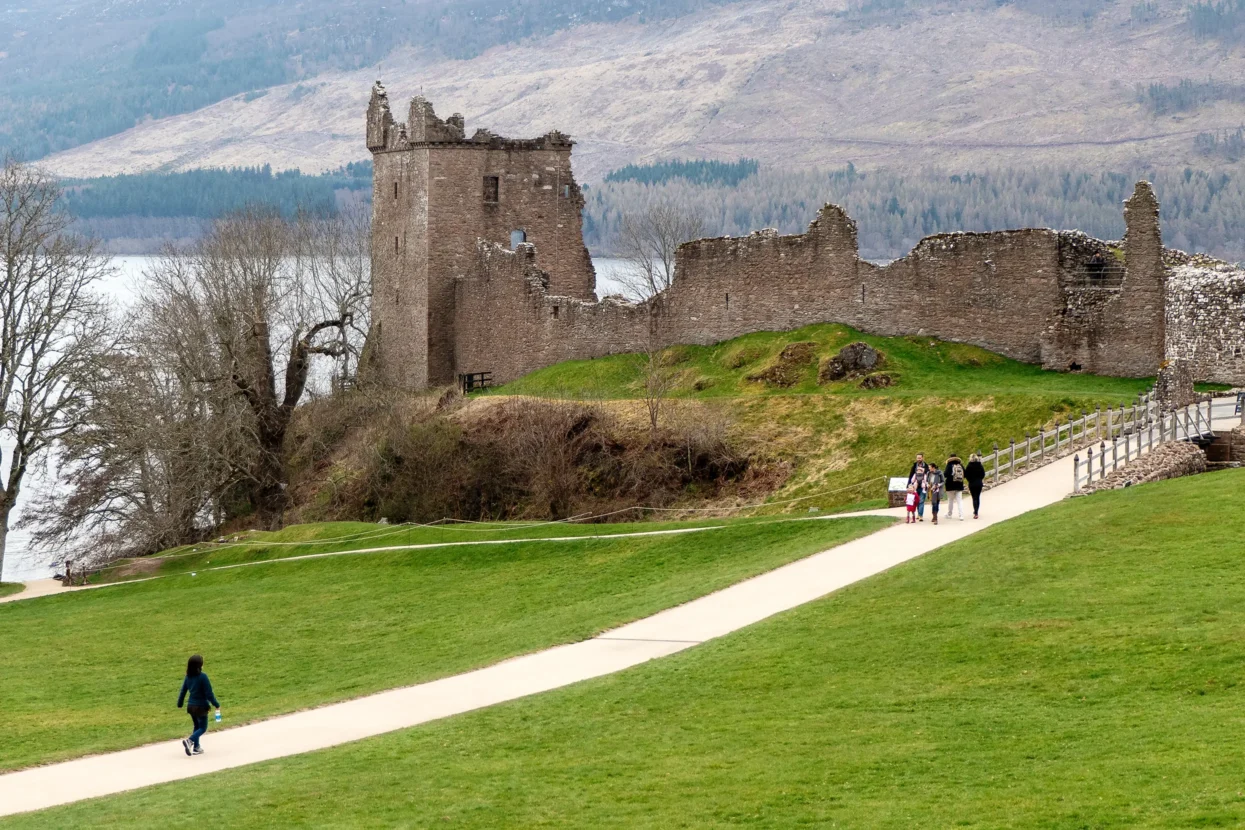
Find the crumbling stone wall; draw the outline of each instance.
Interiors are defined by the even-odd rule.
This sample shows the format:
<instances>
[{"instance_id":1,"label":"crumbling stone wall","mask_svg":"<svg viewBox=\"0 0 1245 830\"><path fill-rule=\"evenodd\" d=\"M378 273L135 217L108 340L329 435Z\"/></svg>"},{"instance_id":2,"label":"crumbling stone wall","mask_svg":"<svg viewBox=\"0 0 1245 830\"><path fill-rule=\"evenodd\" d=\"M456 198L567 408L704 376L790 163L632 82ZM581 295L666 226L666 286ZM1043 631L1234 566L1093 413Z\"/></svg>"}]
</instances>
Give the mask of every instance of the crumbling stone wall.
<instances>
[{"instance_id":1,"label":"crumbling stone wall","mask_svg":"<svg viewBox=\"0 0 1245 830\"><path fill-rule=\"evenodd\" d=\"M839 322L882 335L923 335L976 344L1008 356L1063 371L1084 371L1107 375L1144 376L1156 373L1163 354L1163 277L1161 240L1157 230L1157 207L1148 184L1142 183L1128 206L1129 236L1121 247L1074 232L1039 230L943 234L923 239L908 256L882 267L858 259L856 225L838 206L826 206L804 235L782 236L766 230L742 239L709 239L689 243L680 250L675 283L668 293L669 318L665 330L672 342L711 343L759 330L783 330L818 322ZM1090 263L1096 255L1114 264L1131 253L1133 265L1119 264L1120 279L1100 282L1091 278Z\"/></svg>"},{"instance_id":2,"label":"crumbling stone wall","mask_svg":"<svg viewBox=\"0 0 1245 830\"><path fill-rule=\"evenodd\" d=\"M1166 312L1167 352L1169 357L1187 361L1195 378L1205 381L1245 385L1245 270L1216 261L1183 255L1184 263L1176 265L1170 272Z\"/></svg>"},{"instance_id":3,"label":"crumbling stone wall","mask_svg":"<svg viewBox=\"0 0 1245 830\"><path fill-rule=\"evenodd\" d=\"M648 347L651 316L647 306L610 298L595 303L552 293L550 276L538 268L535 247L523 244L514 252L492 243L481 243L477 249L476 269L456 282L454 329L457 333L456 366L461 373L491 371L497 382L505 382L542 367L566 360L598 357L614 353L643 351Z\"/></svg>"}]
</instances>

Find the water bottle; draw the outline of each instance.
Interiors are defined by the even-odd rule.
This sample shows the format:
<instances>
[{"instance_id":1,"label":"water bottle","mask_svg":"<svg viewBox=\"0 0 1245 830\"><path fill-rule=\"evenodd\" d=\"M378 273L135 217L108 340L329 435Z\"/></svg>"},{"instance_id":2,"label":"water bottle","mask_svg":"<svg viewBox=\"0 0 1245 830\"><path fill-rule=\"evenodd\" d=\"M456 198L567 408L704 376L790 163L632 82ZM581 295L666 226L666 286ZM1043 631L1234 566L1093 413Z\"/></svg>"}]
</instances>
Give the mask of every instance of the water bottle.
<instances>
[{"instance_id":1,"label":"water bottle","mask_svg":"<svg viewBox=\"0 0 1245 830\"><path fill-rule=\"evenodd\" d=\"M216 710L215 719L216 723L220 723L222 719L221 711L219 708Z\"/></svg>"}]
</instances>

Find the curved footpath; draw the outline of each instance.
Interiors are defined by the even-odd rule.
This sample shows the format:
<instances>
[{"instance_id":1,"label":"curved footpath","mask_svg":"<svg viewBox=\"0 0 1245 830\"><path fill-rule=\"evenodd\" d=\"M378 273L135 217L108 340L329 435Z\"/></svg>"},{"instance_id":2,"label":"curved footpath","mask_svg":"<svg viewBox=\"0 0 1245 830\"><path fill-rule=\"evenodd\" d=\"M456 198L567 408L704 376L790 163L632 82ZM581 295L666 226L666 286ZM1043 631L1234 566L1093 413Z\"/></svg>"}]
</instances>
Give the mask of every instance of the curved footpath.
<instances>
[{"instance_id":1,"label":"curved footpath","mask_svg":"<svg viewBox=\"0 0 1245 830\"><path fill-rule=\"evenodd\" d=\"M945 520L940 524L897 525L605 633L593 639L528 655L463 674L213 733L208 754L188 759L177 741L172 741L0 775L0 816L44 808L339 745L602 676L681 651L801 605L1000 522L1059 501L1072 492L1073 460L1066 457L986 493L982 520ZM872 513L901 517L902 509Z\"/></svg>"}]
</instances>

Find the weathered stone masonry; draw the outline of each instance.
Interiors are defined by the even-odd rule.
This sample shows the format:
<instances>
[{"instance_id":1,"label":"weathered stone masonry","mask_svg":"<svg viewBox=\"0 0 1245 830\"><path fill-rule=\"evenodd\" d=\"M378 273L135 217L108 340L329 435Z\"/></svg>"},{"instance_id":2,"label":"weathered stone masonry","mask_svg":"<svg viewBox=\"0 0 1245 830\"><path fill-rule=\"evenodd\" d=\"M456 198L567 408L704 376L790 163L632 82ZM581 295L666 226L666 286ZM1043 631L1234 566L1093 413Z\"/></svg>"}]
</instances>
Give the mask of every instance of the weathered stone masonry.
<instances>
[{"instance_id":1,"label":"weathered stone masonry","mask_svg":"<svg viewBox=\"0 0 1245 830\"><path fill-rule=\"evenodd\" d=\"M1197 379L1245 381L1244 291L1221 288L1216 278L1172 277L1173 267L1190 259L1162 247L1158 202L1149 184L1142 182L1125 206L1126 237L1116 244L1075 232L1040 230L945 234L924 239L908 256L882 267L859 260L855 224L839 207L827 205L805 234L785 236L766 230L745 237L693 241L679 250L674 285L658 300L658 332L664 342L709 344L759 330L786 330L817 322L838 322L881 335L916 334L977 345L1052 369L1124 376L1154 376L1165 356L1191 357ZM385 93L378 83L368 112L368 145L374 155L374 341L386 382L408 388L451 382L457 373L489 371L499 383L562 360L641 350L649 343L653 317L646 306L595 297L595 277L582 238L582 196L570 170L571 140L556 132L528 142L502 139L482 130L466 140L460 115L441 122L424 99L413 100L407 125L393 123ZM1214 293L1212 338L1198 324L1206 295Z\"/></svg>"}]
</instances>

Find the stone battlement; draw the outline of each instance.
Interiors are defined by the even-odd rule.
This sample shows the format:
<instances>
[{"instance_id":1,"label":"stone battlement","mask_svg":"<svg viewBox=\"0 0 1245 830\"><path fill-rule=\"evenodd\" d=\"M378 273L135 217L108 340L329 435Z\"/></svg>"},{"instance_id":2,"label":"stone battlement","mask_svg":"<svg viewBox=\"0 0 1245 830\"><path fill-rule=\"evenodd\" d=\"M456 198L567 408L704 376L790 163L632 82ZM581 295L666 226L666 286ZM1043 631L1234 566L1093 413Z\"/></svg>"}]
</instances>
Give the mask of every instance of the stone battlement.
<instances>
[{"instance_id":1,"label":"stone battlement","mask_svg":"<svg viewBox=\"0 0 1245 830\"><path fill-rule=\"evenodd\" d=\"M437 116L431 103L421 96L414 97L410 103L408 121L399 123L395 122L391 112L387 92L379 81L374 85L367 115L367 146L372 153L406 151L414 148L447 145L497 150L526 150L569 149L574 143L567 135L555 130L534 139L512 139L499 136L484 128L479 128L469 139L466 135L465 120L461 114L456 113L443 120Z\"/></svg>"}]
</instances>

